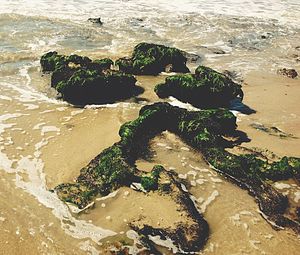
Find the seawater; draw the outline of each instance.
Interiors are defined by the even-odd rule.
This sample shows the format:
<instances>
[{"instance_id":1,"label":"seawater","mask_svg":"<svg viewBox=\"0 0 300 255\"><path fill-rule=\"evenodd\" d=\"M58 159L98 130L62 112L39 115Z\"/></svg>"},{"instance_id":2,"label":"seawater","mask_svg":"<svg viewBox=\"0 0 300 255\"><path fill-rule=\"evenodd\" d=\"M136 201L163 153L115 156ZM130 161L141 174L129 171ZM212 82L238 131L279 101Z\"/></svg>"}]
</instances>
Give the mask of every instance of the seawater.
<instances>
[{"instance_id":1,"label":"seawater","mask_svg":"<svg viewBox=\"0 0 300 255\"><path fill-rule=\"evenodd\" d=\"M129 54L137 43L144 41L174 46L199 55L201 63L221 71L226 70L235 71L242 77L254 69L273 74L281 67L300 68L295 55L300 54L296 49L300 40L300 2L295 0L281 1L248 1L244 0L206 1L187 0L177 1L140 0L82 1L11 0L0 2L0 188L0 254L21 254L26 250L31 254L103 254L103 245L111 238L121 235L133 236L123 219L119 222L116 214L120 209L113 201L123 202L122 197L110 199L104 209L99 205L87 215L73 215L66 206L49 190L63 182L72 182L79 172L95 155L118 140L118 130L121 124L136 117L141 106L158 100L153 91L154 85L164 80L165 76L151 77L139 77L138 80L145 89L144 98L137 103L132 101L101 106L92 105L79 110L58 99L56 93L49 85L49 77L41 75L39 61L42 54L53 49L63 54L77 53L93 58L106 57L117 58ZM180 150L187 147L176 138L167 134L155 141L153 146L158 156L154 161L176 170L195 185L191 191L199 203L199 207L205 208L205 216L212 228L212 236L202 254L246 254L277 254L295 254L299 247L298 239L290 233L274 231L259 215L256 204L247 194L223 179L216 182L215 173L196 158L191 150ZM90 18L100 17L104 24L100 26L86 21ZM295 201L299 200L299 188L292 186L290 192L295 195ZM195 172L194 179L188 174L190 170ZM173 104L180 104L175 100L171 100ZM167 144L157 148L156 144ZM107 216L113 221L106 221ZM229 196L234 193L235 199Z\"/></svg>"}]
</instances>

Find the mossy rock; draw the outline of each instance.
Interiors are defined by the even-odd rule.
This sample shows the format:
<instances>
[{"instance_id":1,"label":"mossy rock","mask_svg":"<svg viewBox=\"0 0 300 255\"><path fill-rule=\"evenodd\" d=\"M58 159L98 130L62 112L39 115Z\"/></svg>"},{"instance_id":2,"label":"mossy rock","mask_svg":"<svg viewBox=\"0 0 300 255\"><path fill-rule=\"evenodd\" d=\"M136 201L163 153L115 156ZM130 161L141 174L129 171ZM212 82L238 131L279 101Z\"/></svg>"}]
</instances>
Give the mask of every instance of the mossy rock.
<instances>
[{"instance_id":1,"label":"mossy rock","mask_svg":"<svg viewBox=\"0 0 300 255\"><path fill-rule=\"evenodd\" d=\"M227 177L240 186L248 190L251 195L257 200L263 213L281 226L288 226L300 233L300 225L282 215L288 206L287 198L269 185L274 181L300 177L300 159L293 157L284 157L280 160L275 162L269 162L253 154L236 155L227 151L224 136L234 134L236 127L236 118L229 110L221 109L195 111L191 112L171 105L167 103L157 103L145 106L140 110L138 118L122 125L119 131L121 140L101 153L82 170L75 184L67 184L59 185L56 189L60 198L73 203L83 209L96 195L105 195L123 186L129 186L134 182L140 182L145 191L159 191L170 195L170 183L165 184L161 179L161 174L162 169L157 165L150 174L136 168L135 162L147 148L150 139L166 130L176 134L188 144L200 151L205 160L217 171Z\"/></svg>"},{"instance_id":2,"label":"mossy rock","mask_svg":"<svg viewBox=\"0 0 300 255\"><path fill-rule=\"evenodd\" d=\"M243 93L240 85L234 82L228 77L208 67L200 66L196 69L195 74L182 74L171 76L166 78L165 83L158 84L155 88L156 94L161 98L165 98L169 96L173 96L183 102L187 102L197 107L206 108L227 107L230 105L230 101L238 97L243 98Z\"/></svg>"},{"instance_id":3,"label":"mossy rock","mask_svg":"<svg viewBox=\"0 0 300 255\"><path fill-rule=\"evenodd\" d=\"M121 58L116 61L116 65L119 65L119 70L123 71L127 73L149 75L156 75L160 73L165 71L170 72L176 72L185 73L190 72L186 65L187 58L184 55L181 50L175 48L162 45L147 43L143 42L135 46L133 53L131 58Z\"/></svg>"},{"instance_id":4,"label":"mossy rock","mask_svg":"<svg viewBox=\"0 0 300 255\"><path fill-rule=\"evenodd\" d=\"M135 85L136 81L134 76L117 71L109 70L113 64L113 62L110 58L98 59L93 61L89 58L76 55L64 56L66 55L60 55L56 52L49 52L41 57L41 63L42 71L52 73L51 80L51 86L55 88L61 95L62 99L77 105L110 103L135 96L141 93L143 89Z\"/></svg>"}]
</instances>

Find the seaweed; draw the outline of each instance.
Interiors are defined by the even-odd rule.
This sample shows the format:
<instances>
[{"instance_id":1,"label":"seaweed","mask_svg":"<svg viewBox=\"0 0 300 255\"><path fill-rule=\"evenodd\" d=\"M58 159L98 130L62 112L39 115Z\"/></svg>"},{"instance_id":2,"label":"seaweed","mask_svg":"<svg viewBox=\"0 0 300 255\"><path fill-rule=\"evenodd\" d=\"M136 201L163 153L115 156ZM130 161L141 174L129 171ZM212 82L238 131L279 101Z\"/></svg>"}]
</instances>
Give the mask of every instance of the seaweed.
<instances>
[{"instance_id":1,"label":"seaweed","mask_svg":"<svg viewBox=\"0 0 300 255\"><path fill-rule=\"evenodd\" d=\"M155 90L156 94L161 98L165 98L169 96L173 96L178 99L184 102L187 102L199 108L208 108L229 107L230 101L238 97L243 99L243 92L240 85L232 81L229 77L210 68L204 66L200 66L196 69L195 74L180 74L172 76L166 78L164 83L156 85Z\"/></svg>"},{"instance_id":2,"label":"seaweed","mask_svg":"<svg viewBox=\"0 0 300 255\"><path fill-rule=\"evenodd\" d=\"M171 105L167 103L155 103L141 108L138 118L122 125L119 131L120 141L103 151L81 170L75 184L62 184L55 188L58 195L61 199L75 204L80 208L85 208L98 195L105 195L123 186L129 186L135 182L139 182L146 192L153 191L172 196L176 176L175 172L167 177L164 168L156 165L150 173L137 169L135 162L147 147L150 139L166 130L171 131L201 153L205 160L217 171L227 177L235 183L248 191L257 201L263 214L278 225L292 228L295 232L300 233L300 225L294 220L284 215L288 205L287 197L276 191L270 184L274 181L300 177L300 158L284 157L278 161L269 162L255 154L236 155L227 151L224 137L233 134L236 129L236 118L228 109L219 109L195 111L191 112ZM167 233L172 237L171 230L161 230L157 231L149 226L145 228L138 228L142 234L148 231L155 233ZM186 231L185 227L178 225L174 233L182 228ZM202 227L195 224L195 233ZM179 237L174 234L176 241L182 244ZM192 202L185 197L184 204ZM188 208L189 212L194 209ZM198 215L198 220L202 218Z\"/></svg>"},{"instance_id":3,"label":"seaweed","mask_svg":"<svg viewBox=\"0 0 300 255\"><path fill-rule=\"evenodd\" d=\"M172 47L168 47L163 45L147 43L143 42L136 45L132 54L132 58L121 58L116 61L116 65L118 65L120 70L126 73L138 74L151 75L156 75L160 73L165 71L172 72L178 72L185 73L190 72L186 65L187 58L184 55L181 50Z\"/></svg>"},{"instance_id":4,"label":"seaweed","mask_svg":"<svg viewBox=\"0 0 300 255\"><path fill-rule=\"evenodd\" d=\"M78 56L74 54L69 56L60 55L56 52L48 52L42 56L40 61L43 72L48 72L52 73L51 78L51 86L55 88L61 95L61 98L73 104L80 105L93 104L97 103L101 104L106 103L111 103L119 100L126 99L139 94L143 91L141 87L135 86L136 80L134 76L109 69L113 64L112 60L108 58L92 60L87 57Z\"/></svg>"}]
</instances>

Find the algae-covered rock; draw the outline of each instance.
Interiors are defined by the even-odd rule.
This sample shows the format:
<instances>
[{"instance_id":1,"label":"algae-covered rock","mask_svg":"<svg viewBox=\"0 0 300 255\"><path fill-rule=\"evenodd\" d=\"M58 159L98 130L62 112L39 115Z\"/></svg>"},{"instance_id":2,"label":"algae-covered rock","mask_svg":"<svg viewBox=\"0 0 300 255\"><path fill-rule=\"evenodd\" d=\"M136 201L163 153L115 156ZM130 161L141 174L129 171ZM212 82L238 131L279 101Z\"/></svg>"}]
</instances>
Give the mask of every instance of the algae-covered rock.
<instances>
[{"instance_id":1,"label":"algae-covered rock","mask_svg":"<svg viewBox=\"0 0 300 255\"><path fill-rule=\"evenodd\" d=\"M200 66L196 69L195 74L182 74L171 76L166 78L165 83L159 84L155 87L156 94L161 98L165 98L169 96L173 96L183 102L187 102L197 107L204 108L229 107L230 101L238 97L243 98L243 93L240 85L232 81L229 77L208 67Z\"/></svg>"},{"instance_id":2,"label":"algae-covered rock","mask_svg":"<svg viewBox=\"0 0 300 255\"><path fill-rule=\"evenodd\" d=\"M176 133L197 148L204 148L216 145L223 139L222 135L232 132L236 127L234 115L227 110L206 110L195 112L190 112L184 109L172 106L167 103L155 103L155 104L144 106L140 111L139 117L135 120L126 123L121 126L119 133L121 140L95 157L86 167L81 170L76 182L79 186L75 191L77 197L80 192L82 186L85 193L86 189L94 191L93 195L105 195L122 186L129 186L133 181L141 182L145 190L154 190L158 188L158 178L159 168L155 169L150 175L136 169L134 163L145 149L150 139L166 130ZM90 200L82 199L83 203L75 203L81 208L85 207L94 198L89 196ZM58 194L59 196L63 195L64 200L72 200L60 192L63 190L59 185ZM210 137L206 137L209 133Z\"/></svg>"},{"instance_id":3,"label":"algae-covered rock","mask_svg":"<svg viewBox=\"0 0 300 255\"><path fill-rule=\"evenodd\" d=\"M56 187L55 189L58 195L62 200L73 203L80 208L83 208L92 201L93 197L99 194L104 196L122 186L128 186L138 178L134 176L136 170L134 166L129 165L127 157L124 154L121 147L117 144L115 144L102 152L96 157L85 167L81 170L79 175L75 184L62 184Z\"/></svg>"},{"instance_id":4,"label":"algae-covered rock","mask_svg":"<svg viewBox=\"0 0 300 255\"><path fill-rule=\"evenodd\" d=\"M281 68L282 69L278 69L277 73L280 75L288 77L293 79L297 77L298 75L297 71L295 69Z\"/></svg>"},{"instance_id":5,"label":"algae-covered rock","mask_svg":"<svg viewBox=\"0 0 300 255\"><path fill-rule=\"evenodd\" d=\"M208 237L209 232L209 228L207 223L197 209L190 197L189 193L183 190L180 180L175 172L171 171L167 171L161 166L155 166L150 175L157 175L157 186L160 187L159 192L160 196L169 196L175 203L177 212L181 215L180 220L169 226L164 227L150 224L151 219L140 218L129 223L129 226L145 238L142 239L151 246L152 241L149 237L154 237L155 236L163 240L168 240L168 243L173 245L172 250L174 254L191 253L198 252L204 245ZM164 187L168 182L168 190L164 191L161 187ZM157 254L154 250L153 254Z\"/></svg>"},{"instance_id":6,"label":"algae-covered rock","mask_svg":"<svg viewBox=\"0 0 300 255\"><path fill-rule=\"evenodd\" d=\"M120 70L126 73L139 74L151 75L155 75L165 71L170 72L176 72L185 73L190 72L186 65L187 58L183 54L181 50L175 48L162 45L147 43L141 43L136 45L132 54L132 58L121 58L116 61L116 65L118 65Z\"/></svg>"},{"instance_id":7,"label":"algae-covered rock","mask_svg":"<svg viewBox=\"0 0 300 255\"><path fill-rule=\"evenodd\" d=\"M123 73L118 71L110 70L110 68L113 64L112 60L107 58L99 59L93 61L89 58L76 55L64 56L66 55L60 55L56 52L49 52L42 56L40 61L43 72L51 72L51 86L55 88L61 95L63 99L71 103L81 105L97 103L110 103L136 95L142 92L141 88L135 85L136 79L132 75Z\"/></svg>"},{"instance_id":8,"label":"algae-covered rock","mask_svg":"<svg viewBox=\"0 0 300 255\"><path fill-rule=\"evenodd\" d=\"M135 182L140 183L146 192L152 191L159 192L172 196L172 188L176 181L170 177L167 181L162 178L164 171L162 167L155 167L150 174L136 168L135 162L146 149L150 139L166 130L174 133L194 148L200 151L205 160L217 171L226 176L235 183L244 188L258 201L261 211L266 217L282 227L290 227L300 234L300 224L283 214L288 206L287 198L275 190L270 184L274 181L300 177L300 158L284 157L278 161L270 162L253 154L236 155L227 151L224 136L232 135L236 128L236 118L229 110L221 109L195 111L191 112L171 105L167 103L156 103L151 105L146 105L140 110L138 118L122 125L119 131L121 140L101 153L84 168L74 184L62 184L55 188L58 195L62 200L76 204L79 208L83 208L90 204L96 195L105 195L123 186L129 186ZM187 225L181 224L176 227L176 233L171 229L162 231L147 227L155 233L172 237L180 247L184 247L178 233L188 233ZM195 226L191 228L193 238L201 226ZM145 229L141 226L137 228L142 235ZM185 210L195 210L190 208Z\"/></svg>"}]
</instances>

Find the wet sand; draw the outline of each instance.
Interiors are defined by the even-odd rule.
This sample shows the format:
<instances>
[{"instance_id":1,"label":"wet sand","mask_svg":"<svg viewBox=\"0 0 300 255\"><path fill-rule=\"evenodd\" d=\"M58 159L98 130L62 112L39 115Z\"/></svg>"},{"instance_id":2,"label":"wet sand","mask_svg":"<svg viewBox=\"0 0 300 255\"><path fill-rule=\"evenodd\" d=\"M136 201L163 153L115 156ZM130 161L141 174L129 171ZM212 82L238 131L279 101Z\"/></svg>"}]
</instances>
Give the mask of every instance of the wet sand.
<instances>
[{"instance_id":1,"label":"wet sand","mask_svg":"<svg viewBox=\"0 0 300 255\"><path fill-rule=\"evenodd\" d=\"M53 197L47 197L48 191L60 183L72 181L78 174L80 169L101 151L119 140L118 129L122 123L136 118L141 105L130 103L119 104L115 107L92 109L80 109L65 105L46 104L41 102L25 106L23 101L18 104L4 100L8 107L1 113L11 112L26 114L3 122L12 123L10 128L5 130L1 144L4 148L1 155L6 155L12 164L2 161L1 178L0 192L2 202L0 206L0 222L1 226L0 237L2 254L17 254L26 249L29 254L45 253L56 254L79 254L88 252L95 255L111 242L121 241L132 245L133 241L126 236L129 221L144 216L150 223L169 224L177 221L176 205L167 199L162 202L154 195L145 195L126 188L120 189L115 197L97 201L94 208L78 215L66 214L67 207L61 207L61 202L57 201L58 208L50 204L57 200ZM210 226L211 234L202 254L296 254L300 247L298 238L290 231L276 231L259 215L257 203L247 193L218 175L203 162L200 154L195 152L170 133L164 133L151 141L152 157L137 161L137 167L149 171L154 164L162 164L168 169L176 170L186 182L191 193L197 200L197 204ZM288 155L299 156L299 140L294 138L281 138L264 133L249 126L253 121L277 127L300 138L300 112L297 106L300 90L300 81L269 74L251 73L245 77L243 89L245 93L244 103L258 112L250 115L238 114L238 129L246 132L251 141L241 145L249 148L256 147L270 150L279 156ZM156 99L152 87L164 77L139 77L139 82L146 90L141 99L152 102ZM299 187L293 187L290 194L292 200L295 192L299 191ZM113 232L104 232L105 229Z\"/></svg>"},{"instance_id":2,"label":"wet sand","mask_svg":"<svg viewBox=\"0 0 300 255\"><path fill-rule=\"evenodd\" d=\"M245 96L243 103L255 110L257 113L246 116L239 116L238 129L244 131L252 141L242 144L244 147L257 147L263 149L267 149L273 152L279 156L283 156L288 155L298 157L300 156L300 109L299 105L300 87L300 79L291 79L277 75L273 75L266 73L253 72L248 74L245 78L243 89ZM266 125L264 126L276 127L288 134L292 134L295 138L279 138L253 128L248 125L254 123L260 123Z\"/></svg>"}]
</instances>

